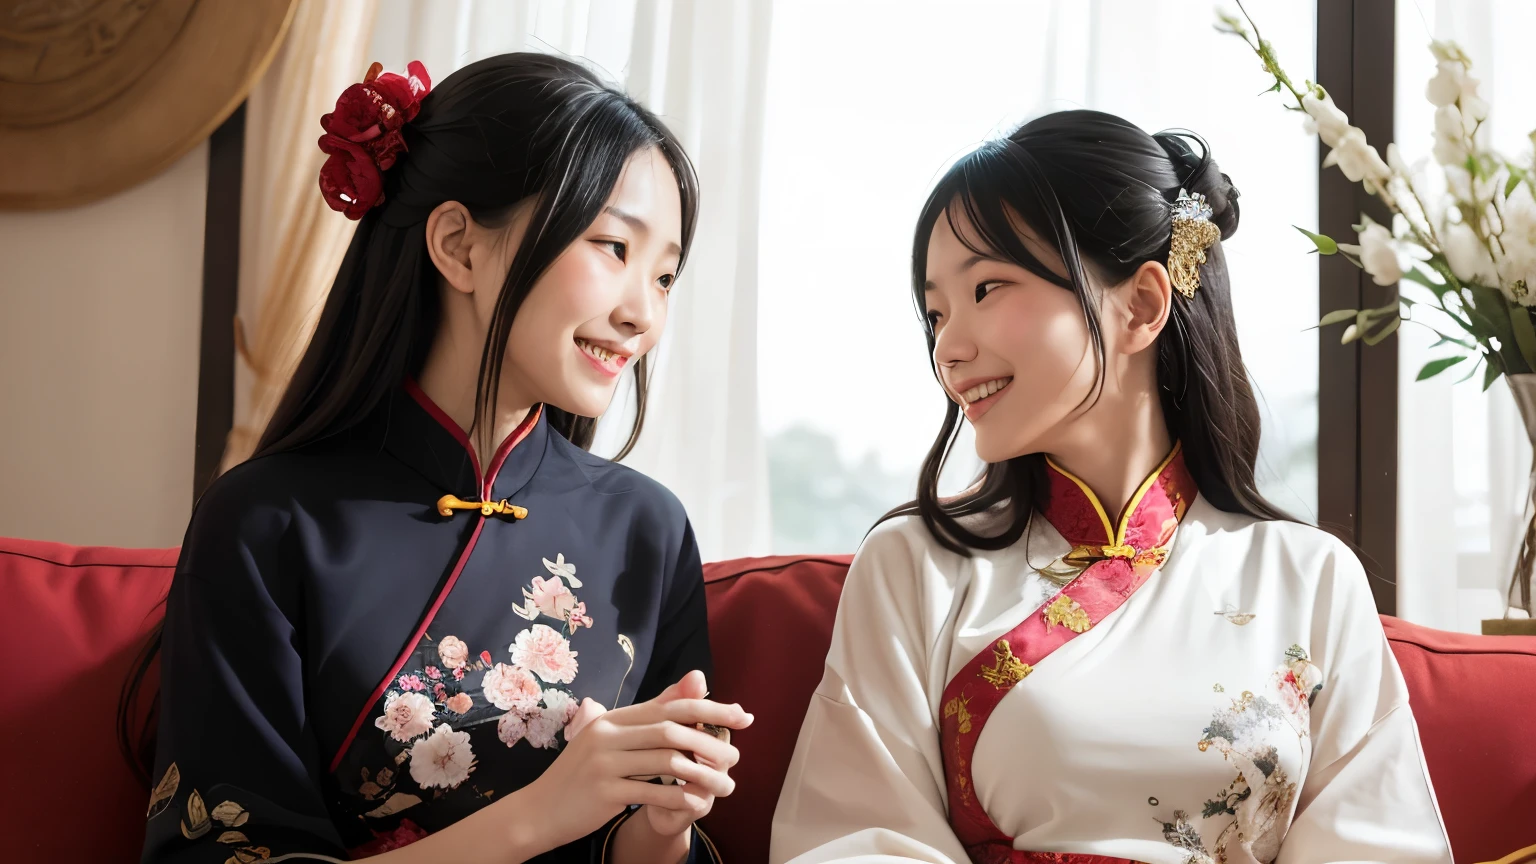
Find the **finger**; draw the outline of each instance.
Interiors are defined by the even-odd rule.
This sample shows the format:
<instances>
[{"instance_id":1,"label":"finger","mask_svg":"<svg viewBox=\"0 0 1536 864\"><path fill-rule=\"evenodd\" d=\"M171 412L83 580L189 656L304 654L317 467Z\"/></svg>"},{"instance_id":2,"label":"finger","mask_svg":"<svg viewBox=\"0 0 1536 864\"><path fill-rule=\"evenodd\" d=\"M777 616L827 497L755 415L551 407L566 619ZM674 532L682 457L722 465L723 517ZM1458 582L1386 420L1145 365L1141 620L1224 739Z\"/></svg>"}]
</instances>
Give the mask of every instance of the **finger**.
<instances>
[{"instance_id":1,"label":"finger","mask_svg":"<svg viewBox=\"0 0 1536 864\"><path fill-rule=\"evenodd\" d=\"M660 703L664 703L679 699L703 699L708 693L706 678L700 670L693 670L684 675L680 680L665 689L653 701Z\"/></svg>"},{"instance_id":2,"label":"finger","mask_svg":"<svg viewBox=\"0 0 1536 864\"><path fill-rule=\"evenodd\" d=\"M649 777L659 775L669 775L690 785L697 786L698 790L716 797L727 797L734 791L735 781L722 771L702 764L675 750L647 750L643 751L631 751L621 755L616 764L619 773L626 778Z\"/></svg>"},{"instance_id":3,"label":"finger","mask_svg":"<svg viewBox=\"0 0 1536 864\"><path fill-rule=\"evenodd\" d=\"M627 726L618 728L612 740L611 746L619 750L638 751L669 749L690 752L723 769L729 769L739 762L739 752L735 747L699 730L666 721L644 726Z\"/></svg>"},{"instance_id":4,"label":"finger","mask_svg":"<svg viewBox=\"0 0 1536 864\"><path fill-rule=\"evenodd\" d=\"M622 799L632 804L650 806L665 810L690 813L702 810L706 812L711 799L700 790L678 785L669 785L633 780L624 780L621 789Z\"/></svg>"},{"instance_id":5,"label":"finger","mask_svg":"<svg viewBox=\"0 0 1536 864\"><path fill-rule=\"evenodd\" d=\"M711 724L739 730L749 728L754 718L737 704L723 704L704 699L677 699L662 705L662 716L668 720L690 726L697 723Z\"/></svg>"},{"instance_id":6,"label":"finger","mask_svg":"<svg viewBox=\"0 0 1536 864\"><path fill-rule=\"evenodd\" d=\"M565 728L565 736L568 742L573 740L591 721L604 714L607 710L600 704L589 698L584 698L580 704L577 711Z\"/></svg>"}]
</instances>

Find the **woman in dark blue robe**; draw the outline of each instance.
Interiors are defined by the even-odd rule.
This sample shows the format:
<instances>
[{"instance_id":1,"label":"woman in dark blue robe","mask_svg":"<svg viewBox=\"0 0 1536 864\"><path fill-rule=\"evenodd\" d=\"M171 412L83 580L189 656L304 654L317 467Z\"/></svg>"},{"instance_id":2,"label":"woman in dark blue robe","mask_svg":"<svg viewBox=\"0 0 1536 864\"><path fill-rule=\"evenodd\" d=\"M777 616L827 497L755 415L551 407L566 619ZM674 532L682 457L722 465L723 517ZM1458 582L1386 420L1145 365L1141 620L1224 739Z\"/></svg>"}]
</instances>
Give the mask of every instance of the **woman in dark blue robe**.
<instances>
[{"instance_id":1,"label":"woman in dark blue robe","mask_svg":"<svg viewBox=\"0 0 1536 864\"><path fill-rule=\"evenodd\" d=\"M159 727L143 862L240 862L377 857L389 862L702 862L718 860L692 822L732 788L726 771L737 759L721 728L744 728L751 716L704 698L710 657L699 553L682 506L661 484L585 450L622 370L633 366L643 415L646 353L660 337L668 295L693 233L697 181L677 141L654 116L568 60L516 53L471 64L433 91L419 63L406 76L369 74L322 120L328 161L319 185L333 207L361 220L310 345L254 456L216 481L196 507L167 603L162 645Z\"/></svg>"}]
</instances>

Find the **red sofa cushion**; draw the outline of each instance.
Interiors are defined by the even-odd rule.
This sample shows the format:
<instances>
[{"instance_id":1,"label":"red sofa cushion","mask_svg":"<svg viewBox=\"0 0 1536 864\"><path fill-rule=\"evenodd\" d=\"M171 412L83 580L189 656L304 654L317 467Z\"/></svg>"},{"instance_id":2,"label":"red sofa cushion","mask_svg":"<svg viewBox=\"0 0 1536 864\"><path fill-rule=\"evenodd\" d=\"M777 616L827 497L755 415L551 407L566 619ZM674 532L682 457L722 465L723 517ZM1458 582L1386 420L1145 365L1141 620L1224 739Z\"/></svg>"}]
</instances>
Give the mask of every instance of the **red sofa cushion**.
<instances>
[{"instance_id":1,"label":"red sofa cushion","mask_svg":"<svg viewBox=\"0 0 1536 864\"><path fill-rule=\"evenodd\" d=\"M1457 861L1492 862L1536 842L1536 637L1471 635L1437 631L1383 615L1383 624L1408 684L1428 766Z\"/></svg>"},{"instance_id":2,"label":"red sofa cushion","mask_svg":"<svg viewBox=\"0 0 1536 864\"><path fill-rule=\"evenodd\" d=\"M0 835L8 838L3 860L135 861L142 841L146 791L119 752L115 727L120 690L145 636L158 621L178 550L86 548L0 538L0 626L11 658L12 696L0 709L0 731L11 744L6 776L20 779L0 809ZM850 556L784 556L721 562L704 567L715 663L712 699L739 702L756 715L754 726L733 737L744 759L735 771L737 793L718 802L704 825L731 864L766 862L772 816L807 705L817 686ZM1491 861L1536 841L1536 706L1536 637L1482 637L1440 632L1384 617L1386 631L1409 684L1431 774L1458 861Z\"/></svg>"},{"instance_id":3,"label":"red sofa cushion","mask_svg":"<svg viewBox=\"0 0 1536 864\"><path fill-rule=\"evenodd\" d=\"M11 861L136 862L143 837L147 790L130 770L118 746L116 723L120 690L149 630L158 623L177 556L177 549L148 550L74 547L53 543L0 539L0 633L5 641L11 684L0 708L0 740L7 741L5 806L0 808L0 836L6 837L2 860Z\"/></svg>"}]
</instances>

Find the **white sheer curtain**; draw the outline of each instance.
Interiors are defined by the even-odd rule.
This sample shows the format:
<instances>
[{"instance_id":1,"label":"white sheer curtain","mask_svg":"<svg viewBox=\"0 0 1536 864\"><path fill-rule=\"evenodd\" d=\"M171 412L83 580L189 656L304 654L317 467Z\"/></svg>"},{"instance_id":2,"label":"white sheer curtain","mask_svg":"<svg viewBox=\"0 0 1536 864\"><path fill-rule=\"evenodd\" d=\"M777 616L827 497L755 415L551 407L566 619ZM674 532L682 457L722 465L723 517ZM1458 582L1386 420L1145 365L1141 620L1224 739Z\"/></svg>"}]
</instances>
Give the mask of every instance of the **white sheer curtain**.
<instances>
[{"instance_id":1,"label":"white sheer curtain","mask_svg":"<svg viewBox=\"0 0 1536 864\"><path fill-rule=\"evenodd\" d=\"M1399 441L1399 613L1408 620L1443 629L1479 632L1481 619L1501 617L1523 523L1522 517L1531 450L1511 395L1503 382L1482 393L1481 376L1458 385L1459 374L1447 373L1423 383L1412 380L1426 361L1444 353L1429 350L1435 337L1420 328L1405 326L1400 332ZM1530 87L1528 34L1536 27L1536 5L1524 0L1398 0L1396 11L1396 142L1410 163L1429 156L1434 111L1425 98L1425 85L1436 69L1427 47L1432 38L1457 41L1473 60L1473 74L1483 82L1479 93L1494 106L1483 131L1492 146L1508 155L1531 154L1530 131L1536 127L1536 88Z\"/></svg>"},{"instance_id":2,"label":"white sheer curtain","mask_svg":"<svg viewBox=\"0 0 1536 864\"><path fill-rule=\"evenodd\" d=\"M757 408L757 243L764 86L772 2L763 0L380 0L372 53L391 70L419 58L439 81L464 64L498 53L521 50L549 51L584 60L655 112L680 136L700 175L703 205L690 261L672 297L667 331L656 355L644 434L626 463L665 484L679 496L689 512L705 561L767 552L768 539L766 467ZM633 394L625 388L599 426L596 451L612 455L625 440L633 414Z\"/></svg>"},{"instance_id":3,"label":"white sheer curtain","mask_svg":"<svg viewBox=\"0 0 1536 864\"><path fill-rule=\"evenodd\" d=\"M1211 0L952 0L942 3L859 0L779 0L775 13L764 186L761 324L763 411L769 436L775 551L851 552L880 513L914 495L918 466L938 431L946 403L932 376L910 293L911 242L917 213L936 177L950 162L988 137L1045 112L1085 107L1116 113L1150 131L1182 126L1202 134L1242 194L1242 228L1226 246L1242 350L1263 402L1262 488L1276 503L1307 519L1315 518L1316 478L1317 262L1291 224L1316 224L1316 147L1275 95L1259 95L1267 79L1242 43L1214 32ZM1313 77L1313 4L1271 0L1246 2L1294 76ZM959 489L977 466L968 437L955 446L960 463L940 488Z\"/></svg>"}]
</instances>

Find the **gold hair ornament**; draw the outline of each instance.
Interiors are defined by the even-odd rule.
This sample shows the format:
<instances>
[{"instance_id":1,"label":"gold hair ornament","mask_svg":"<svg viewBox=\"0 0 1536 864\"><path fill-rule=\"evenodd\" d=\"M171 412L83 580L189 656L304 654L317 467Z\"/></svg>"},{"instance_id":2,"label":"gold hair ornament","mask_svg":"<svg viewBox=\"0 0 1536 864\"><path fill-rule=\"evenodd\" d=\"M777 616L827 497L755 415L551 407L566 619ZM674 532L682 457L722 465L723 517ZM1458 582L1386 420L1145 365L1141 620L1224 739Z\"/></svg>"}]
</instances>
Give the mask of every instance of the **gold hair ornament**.
<instances>
[{"instance_id":1,"label":"gold hair ornament","mask_svg":"<svg viewBox=\"0 0 1536 864\"><path fill-rule=\"evenodd\" d=\"M1206 250L1220 239L1220 230L1210 219L1212 210L1202 194L1191 195L1182 188L1173 206L1171 243L1168 264L1172 284L1186 299L1192 299L1200 285L1199 266L1207 262Z\"/></svg>"}]
</instances>

